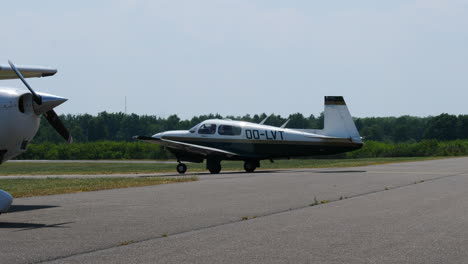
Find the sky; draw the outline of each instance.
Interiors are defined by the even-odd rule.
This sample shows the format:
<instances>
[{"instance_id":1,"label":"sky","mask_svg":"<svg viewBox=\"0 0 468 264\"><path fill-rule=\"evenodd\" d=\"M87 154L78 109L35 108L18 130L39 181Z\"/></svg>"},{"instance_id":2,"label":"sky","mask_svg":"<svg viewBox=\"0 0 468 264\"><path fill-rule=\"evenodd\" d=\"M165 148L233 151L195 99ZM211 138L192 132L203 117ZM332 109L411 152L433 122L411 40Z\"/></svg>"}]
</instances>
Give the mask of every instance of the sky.
<instances>
[{"instance_id":1,"label":"sky","mask_svg":"<svg viewBox=\"0 0 468 264\"><path fill-rule=\"evenodd\" d=\"M444 113L468 115L468 0L400 0L386 1L364 0L332 0L328 1L302 0L279 1L275 0L137 0L63 1L53 0L31 1L5 1L1 3L0 64L6 64L8 59L19 65L42 65L57 68L58 72L54 77L27 79L35 90L62 96L70 99L56 110L61 114L96 114L100 112L124 112L126 98L127 112L165 117L175 114L184 119L203 114L216 113L235 116L247 114L275 113L284 116L295 113L318 115L323 109L323 97L327 95L340 95L344 96L352 115L358 117L414 115L419 117ZM0 86L21 87L22 83L18 80L0 82Z\"/></svg>"}]
</instances>

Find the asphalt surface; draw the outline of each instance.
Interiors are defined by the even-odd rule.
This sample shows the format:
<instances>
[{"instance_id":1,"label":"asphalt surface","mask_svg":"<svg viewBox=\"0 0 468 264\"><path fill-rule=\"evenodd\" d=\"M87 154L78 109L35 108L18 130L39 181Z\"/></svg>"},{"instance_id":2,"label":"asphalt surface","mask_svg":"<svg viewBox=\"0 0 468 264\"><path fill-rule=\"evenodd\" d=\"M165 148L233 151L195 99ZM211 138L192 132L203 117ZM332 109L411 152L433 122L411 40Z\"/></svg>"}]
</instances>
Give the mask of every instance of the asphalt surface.
<instances>
[{"instance_id":1,"label":"asphalt surface","mask_svg":"<svg viewBox=\"0 0 468 264\"><path fill-rule=\"evenodd\" d=\"M200 181L184 183L63 195L16 199L11 213L0 216L0 263L258 263L468 263L468 158L439 160L352 168L268 171L253 173L227 173L216 175L200 175Z\"/></svg>"}]
</instances>

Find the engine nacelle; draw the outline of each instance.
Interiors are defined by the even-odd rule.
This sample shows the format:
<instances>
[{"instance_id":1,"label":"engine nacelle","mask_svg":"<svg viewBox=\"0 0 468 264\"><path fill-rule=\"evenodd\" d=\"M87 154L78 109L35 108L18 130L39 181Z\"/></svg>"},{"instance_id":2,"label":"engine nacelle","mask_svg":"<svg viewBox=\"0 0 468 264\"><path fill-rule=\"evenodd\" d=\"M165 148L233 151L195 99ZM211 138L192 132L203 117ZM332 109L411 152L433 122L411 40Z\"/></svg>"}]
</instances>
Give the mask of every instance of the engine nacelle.
<instances>
[{"instance_id":1,"label":"engine nacelle","mask_svg":"<svg viewBox=\"0 0 468 264\"><path fill-rule=\"evenodd\" d=\"M11 88L1 88L0 93L0 163L10 159L24 152L28 144L32 139L38 130L41 117L34 113L32 98L31 94L23 90Z\"/></svg>"},{"instance_id":2,"label":"engine nacelle","mask_svg":"<svg viewBox=\"0 0 468 264\"><path fill-rule=\"evenodd\" d=\"M7 192L2 190L0 190L0 213L6 213L10 207L13 201L13 197Z\"/></svg>"}]
</instances>

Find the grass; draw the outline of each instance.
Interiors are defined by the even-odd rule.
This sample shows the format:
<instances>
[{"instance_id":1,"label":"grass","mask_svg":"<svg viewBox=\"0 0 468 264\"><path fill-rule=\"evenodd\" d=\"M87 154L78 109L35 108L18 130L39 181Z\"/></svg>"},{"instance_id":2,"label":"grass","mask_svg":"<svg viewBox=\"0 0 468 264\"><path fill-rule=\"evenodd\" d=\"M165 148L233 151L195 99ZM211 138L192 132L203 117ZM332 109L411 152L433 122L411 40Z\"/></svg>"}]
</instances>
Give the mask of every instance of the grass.
<instances>
[{"instance_id":1,"label":"grass","mask_svg":"<svg viewBox=\"0 0 468 264\"><path fill-rule=\"evenodd\" d=\"M84 192L111 189L155 185L173 183L192 181L198 180L198 177L185 177L169 178L155 177L133 178L117 178L107 177L105 178L57 178L35 179L0 179L0 187L14 196L15 198L48 195L71 193Z\"/></svg>"},{"instance_id":2,"label":"grass","mask_svg":"<svg viewBox=\"0 0 468 264\"><path fill-rule=\"evenodd\" d=\"M176 164L142 163L87 163L84 160L83 163L7 163L0 166L0 176L5 175L49 175L72 174L114 174L118 173L127 174L159 173L164 172L175 172ZM303 159L279 160L272 163L268 161L261 161L261 169L279 169L302 168L348 167L364 166L402 162L418 161L438 159L434 157L405 157L403 158L373 158L351 159ZM222 170L239 170L243 171L243 163L240 161L222 161ZM206 171L205 164L189 163L188 166L188 172Z\"/></svg>"},{"instance_id":3,"label":"grass","mask_svg":"<svg viewBox=\"0 0 468 264\"><path fill-rule=\"evenodd\" d=\"M128 241L124 241L119 243L120 246L123 246L135 243L135 241L134 240L130 240Z\"/></svg>"}]
</instances>

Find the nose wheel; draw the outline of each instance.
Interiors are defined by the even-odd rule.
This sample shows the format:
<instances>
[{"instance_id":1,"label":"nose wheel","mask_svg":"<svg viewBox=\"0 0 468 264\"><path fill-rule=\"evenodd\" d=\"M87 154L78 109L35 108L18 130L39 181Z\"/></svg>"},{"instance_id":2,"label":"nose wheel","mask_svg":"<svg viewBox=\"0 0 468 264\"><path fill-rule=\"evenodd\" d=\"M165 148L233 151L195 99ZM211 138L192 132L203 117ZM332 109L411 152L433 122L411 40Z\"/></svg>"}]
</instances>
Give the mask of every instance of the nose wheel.
<instances>
[{"instance_id":1,"label":"nose wheel","mask_svg":"<svg viewBox=\"0 0 468 264\"><path fill-rule=\"evenodd\" d=\"M179 163L176 168L177 172L181 174L184 174L187 170L187 166L183 163Z\"/></svg>"}]
</instances>

